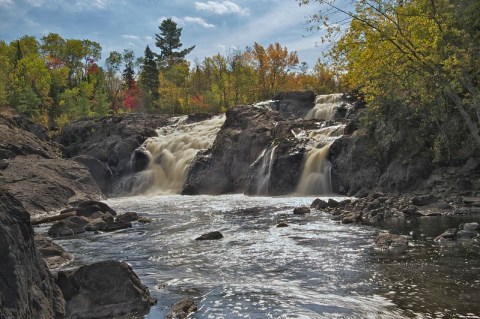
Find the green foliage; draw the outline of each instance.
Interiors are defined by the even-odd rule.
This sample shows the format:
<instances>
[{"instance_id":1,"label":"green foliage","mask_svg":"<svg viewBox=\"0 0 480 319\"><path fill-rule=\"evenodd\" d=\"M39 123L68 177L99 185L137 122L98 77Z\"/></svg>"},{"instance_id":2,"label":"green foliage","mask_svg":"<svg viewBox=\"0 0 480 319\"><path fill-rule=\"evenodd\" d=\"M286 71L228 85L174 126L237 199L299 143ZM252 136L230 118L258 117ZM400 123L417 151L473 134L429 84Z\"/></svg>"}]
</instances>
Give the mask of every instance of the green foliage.
<instances>
[{"instance_id":1,"label":"green foliage","mask_svg":"<svg viewBox=\"0 0 480 319\"><path fill-rule=\"evenodd\" d=\"M184 60L186 56L196 47L194 46L180 50L183 45L180 40L182 29L177 27L177 23L170 18L162 21L159 27L160 33L155 34L156 38L156 46L161 50L160 55L158 55L159 61L159 65L163 68L169 68L178 63Z\"/></svg>"}]
</instances>

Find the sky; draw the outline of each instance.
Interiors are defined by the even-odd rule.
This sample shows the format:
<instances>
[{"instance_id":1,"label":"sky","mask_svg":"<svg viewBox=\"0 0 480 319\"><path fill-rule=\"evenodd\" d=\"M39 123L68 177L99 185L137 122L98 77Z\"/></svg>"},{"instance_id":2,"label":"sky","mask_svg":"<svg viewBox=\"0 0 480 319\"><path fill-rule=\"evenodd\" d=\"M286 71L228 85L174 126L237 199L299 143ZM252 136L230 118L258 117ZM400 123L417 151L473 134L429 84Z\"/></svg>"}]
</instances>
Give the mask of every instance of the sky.
<instances>
[{"instance_id":1,"label":"sky","mask_svg":"<svg viewBox=\"0 0 480 319\"><path fill-rule=\"evenodd\" d=\"M306 61L311 68L322 54L322 47L318 45L321 34L308 31L307 18L319 8L314 4L300 7L296 0L230 0L226 1L190 0L0 0L0 39L9 42L25 35L33 35L39 39L49 33L57 33L66 39L87 39L101 43L102 49L102 58L105 59L112 50L121 52L125 49L132 49L138 57L142 56L147 45L155 52L159 53L155 45L155 33L159 33L158 26L165 18L173 18L183 30L181 40L185 47L196 46L188 58L192 63L195 59L202 61L204 57L219 53L224 54L234 48L243 49L257 42L264 46L277 42L288 47L289 51L297 51L300 61Z\"/></svg>"}]
</instances>

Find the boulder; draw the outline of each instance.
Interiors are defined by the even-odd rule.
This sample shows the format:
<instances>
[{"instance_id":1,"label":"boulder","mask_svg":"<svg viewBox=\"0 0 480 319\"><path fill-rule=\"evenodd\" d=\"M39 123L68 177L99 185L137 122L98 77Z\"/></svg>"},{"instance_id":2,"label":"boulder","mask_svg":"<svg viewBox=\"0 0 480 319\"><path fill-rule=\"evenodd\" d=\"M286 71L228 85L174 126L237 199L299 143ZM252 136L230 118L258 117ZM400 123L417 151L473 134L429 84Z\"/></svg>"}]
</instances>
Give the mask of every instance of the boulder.
<instances>
[{"instance_id":1,"label":"boulder","mask_svg":"<svg viewBox=\"0 0 480 319\"><path fill-rule=\"evenodd\" d=\"M7 168L9 164L8 160L4 159L1 159L0 162L0 170L6 169Z\"/></svg>"},{"instance_id":2,"label":"boulder","mask_svg":"<svg viewBox=\"0 0 480 319\"><path fill-rule=\"evenodd\" d=\"M116 221L125 222L130 222L139 220L140 218L136 212L127 212L122 214L121 214L116 217Z\"/></svg>"},{"instance_id":3,"label":"boulder","mask_svg":"<svg viewBox=\"0 0 480 319\"><path fill-rule=\"evenodd\" d=\"M85 227L89 222L89 220L83 217L79 216L73 216L66 219L57 222L52 225L48 231L48 235L54 238L61 237L70 236L80 234L86 232Z\"/></svg>"},{"instance_id":4,"label":"boulder","mask_svg":"<svg viewBox=\"0 0 480 319\"><path fill-rule=\"evenodd\" d=\"M318 198L314 200L310 206L310 208L313 208L317 210L322 210L327 208L328 207L328 203L325 201L319 198Z\"/></svg>"},{"instance_id":5,"label":"boulder","mask_svg":"<svg viewBox=\"0 0 480 319\"><path fill-rule=\"evenodd\" d=\"M316 95L311 91L293 91L291 92L280 92L272 99L277 102L272 104L272 108L277 111L289 115L293 115L297 117L304 118L310 110L314 107Z\"/></svg>"},{"instance_id":6,"label":"boulder","mask_svg":"<svg viewBox=\"0 0 480 319\"><path fill-rule=\"evenodd\" d=\"M431 204L436 202L437 200L435 196L431 194L428 195L416 196L411 199L411 203L414 205L419 206L423 206Z\"/></svg>"},{"instance_id":7,"label":"boulder","mask_svg":"<svg viewBox=\"0 0 480 319\"><path fill-rule=\"evenodd\" d=\"M124 229L133 227L131 226L133 225L129 222L125 221L121 221L115 220L116 221L108 222L99 230L108 232L109 231L114 231Z\"/></svg>"},{"instance_id":8,"label":"boulder","mask_svg":"<svg viewBox=\"0 0 480 319\"><path fill-rule=\"evenodd\" d=\"M144 314L149 310L150 306L156 303L156 300L151 297L147 287L143 285L138 277L127 263L114 261L102 261L90 265L84 266L72 271L59 271L57 282L63 293L66 303L66 313L68 318L91 318L110 317L134 314Z\"/></svg>"},{"instance_id":9,"label":"boulder","mask_svg":"<svg viewBox=\"0 0 480 319\"><path fill-rule=\"evenodd\" d=\"M391 253L398 254L402 254L407 250L408 246L408 237L401 235L387 233L383 233L378 235L375 239L375 249L382 251L387 251Z\"/></svg>"},{"instance_id":10,"label":"boulder","mask_svg":"<svg viewBox=\"0 0 480 319\"><path fill-rule=\"evenodd\" d=\"M451 241L456 239L456 235L458 231L458 229L456 228L450 228L435 238L435 241Z\"/></svg>"},{"instance_id":11,"label":"boulder","mask_svg":"<svg viewBox=\"0 0 480 319\"><path fill-rule=\"evenodd\" d=\"M281 222L277 224L276 227L280 228L289 227L289 224L285 222Z\"/></svg>"},{"instance_id":12,"label":"boulder","mask_svg":"<svg viewBox=\"0 0 480 319\"><path fill-rule=\"evenodd\" d=\"M60 246L49 239L41 235L35 235L34 239L37 248L42 257L45 261L49 269L56 269L69 262L73 259L73 255L67 252Z\"/></svg>"},{"instance_id":13,"label":"boulder","mask_svg":"<svg viewBox=\"0 0 480 319\"><path fill-rule=\"evenodd\" d=\"M208 240L218 240L223 238L223 234L221 232L217 231L213 231L202 235L201 236L196 238L195 240L199 241Z\"/></svg>"},{"instance_id":14,"label":"boulder","mask_svg":"<svg viewBox=\"0 0 480 319\"><path fill-rule=\"evenodd\" d=\"M300 206L302 207L298 207L294 208L293 213L293 214L298 215L302 215L307 214L311 212L310 208L306 206Z\"/></svg>"},{"instance_id":15,"label":"boulder","mask_svg":"<svg viewBox=\"0 0 480 319\"><path fill-rule=\"evenodd\" d=\"M55 282L45 263L35 246L33 229L30 223L29 213L24 209L19 201L0 188L0 257L0 303L0 318L36 318L40 319L61 318L65 317L65 306L62 294Z\"/></svg>"},{"instance_id":16,"label":"boulder","mask_svg":"<svg viewBox=\"0 0 480 319\"><path fill-rule=\"evenodd\" d=\"M144 170L148 167L150 160L150 154L143 146L138 148L134 151L132 158L132 168L134 173L136 173Z\"/></svg>"},{"instance_id":17,"label":"boulder","mask_svg":"<svg viewBox=\"0 0 480 319\"><path fill-rule=\"evenodd\" d=\"M167 319L183 319L187 318L190 314L195 312L198 310L193 298L186 298L174 304L171 311L167 316Z\"/></svg>"}]
</instances>

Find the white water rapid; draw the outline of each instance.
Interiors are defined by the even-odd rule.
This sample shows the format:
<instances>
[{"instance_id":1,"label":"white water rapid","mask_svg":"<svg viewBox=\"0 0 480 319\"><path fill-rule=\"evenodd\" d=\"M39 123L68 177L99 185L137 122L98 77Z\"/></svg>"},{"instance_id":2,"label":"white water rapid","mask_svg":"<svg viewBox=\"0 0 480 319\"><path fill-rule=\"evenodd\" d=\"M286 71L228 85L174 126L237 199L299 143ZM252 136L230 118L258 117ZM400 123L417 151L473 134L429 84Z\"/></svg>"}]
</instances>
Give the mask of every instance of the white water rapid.
<instances>
[{"instance_id":1,"label":"white water rapid","mask_svg":"<svg viewBox=\"0 0 480 319\"><path fill-rule=\"evenodd\" d=\"M217 134L225 120L225 115L221 116L215 116L210 119L204 121L193 123L186 123L187 116L173 118L171 125L158 129L158 137L153 137L146 140L143 145L147 152L150 159L147 169L136 174L132 194L176 194L180 192L185 180L190 165L198 151L207 149L211 147L215 139Z\"/></svg>"},{"instance_id":2,"label":"white water rapid","mask_svg":"<svg viewBox=\"0 0 480 319\"><path fill-rule=\"evenodd\" d=\"M343 94L339 93L340 94L317 95L314 108L311 109L306 116L305 119L312 119L323 120L328 121L333 119L335 113L335 109L338 108L339 104L342 102L342 98Z\"/></svg>"}]
</instances>

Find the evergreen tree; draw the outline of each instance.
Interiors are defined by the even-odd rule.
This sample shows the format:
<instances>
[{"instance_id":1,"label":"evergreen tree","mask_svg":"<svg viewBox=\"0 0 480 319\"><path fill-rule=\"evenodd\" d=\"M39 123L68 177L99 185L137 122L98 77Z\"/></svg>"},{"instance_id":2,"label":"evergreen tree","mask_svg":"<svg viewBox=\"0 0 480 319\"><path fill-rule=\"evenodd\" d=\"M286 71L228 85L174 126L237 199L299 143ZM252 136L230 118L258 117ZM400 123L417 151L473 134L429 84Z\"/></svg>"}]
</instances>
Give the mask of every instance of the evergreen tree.
<instances>
[{"instance_id":1,"label":"evergreen tree","mask_svg":"<svg viewBox=\"0 0 480 319\"><path fill-rule=\"evenodd\" d=\"M169 68L173 65L176 64L185 59L185 56L191 52L195 47L194 46L181 50L180 49L183 45L180 40L182 29L177 27L177 23L170 18L162 21L161 25L159 27L160 33L156 35L156 46L162 51L158 56L161 68Z\"/></svg>"},{"instance_id":2,"label":"evergreen tree","mask_svg":"<svg viewBox=\"0 0 480 319\"><path fill-rule=\"evenodd\" d=\"M145 50L145 54L142 63L140 82L144 90L155 100L158 98L159 94L158 95L159 81L159 73L155 59L155 56L148 45Z\"/></svg>"},{"instance_id":3,"label":"evergreen tree","mask_svg":"<svg viewBox=\"0 0 480 319\"><path fill-rule=\"evenodd\" d=\"M135 60L134 54L132 50L125 49L123 57L125 68L123 71L123 77L125 85L128 89L132 88L135 82L135 77L134 79L135 74L134 69L135 65L134 64L134 58Z\"/></svg>"}]
</instances>

